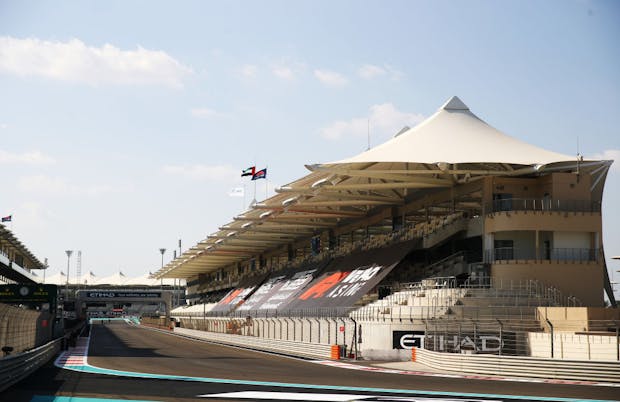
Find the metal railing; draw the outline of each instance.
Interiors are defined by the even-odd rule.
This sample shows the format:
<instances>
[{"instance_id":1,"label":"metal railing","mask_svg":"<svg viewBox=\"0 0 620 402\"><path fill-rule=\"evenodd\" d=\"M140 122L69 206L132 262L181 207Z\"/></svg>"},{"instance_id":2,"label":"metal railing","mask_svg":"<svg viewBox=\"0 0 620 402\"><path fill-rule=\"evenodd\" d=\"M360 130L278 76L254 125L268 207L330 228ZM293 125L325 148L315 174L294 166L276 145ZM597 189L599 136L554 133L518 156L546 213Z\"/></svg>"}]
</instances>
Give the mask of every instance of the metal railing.
<instances>
[{"instance_id":1,"label":"metal railing","mask_svg":"<svg viewBox=\"0 0 620 402\"><path fill-rule=\"evenodd\" d=\"M13 355L0 359L0 393L12 385L20 381L37 370L47 362L60 351L61 343L62 339L57 339L37 348L24 353Z\"/></svg>"},{"instance_id":2,"label":"metal railing","mask_svg":"<svg viewBox=\"0 0 620 402\"><path fill-rule=\"evenodd\" d=\"M601 213L601 203L597 201L567 199L527 198L510 198L508 199L500 199L494 200L490 203L485 204L485 212L488 213L512 211L546 211L569 212L586 212Z\"/></svg>"}]
</instances>

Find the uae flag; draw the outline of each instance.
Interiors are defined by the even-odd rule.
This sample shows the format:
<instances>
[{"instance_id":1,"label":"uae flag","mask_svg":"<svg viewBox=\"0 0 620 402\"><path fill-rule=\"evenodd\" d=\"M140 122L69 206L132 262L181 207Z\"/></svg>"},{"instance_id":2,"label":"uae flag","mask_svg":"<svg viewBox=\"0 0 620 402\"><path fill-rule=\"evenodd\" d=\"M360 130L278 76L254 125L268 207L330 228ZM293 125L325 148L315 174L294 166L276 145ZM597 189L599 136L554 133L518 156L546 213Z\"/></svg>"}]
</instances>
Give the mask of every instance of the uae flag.
<instances>
[{"instance_id":1,"label":"uae flag","mask_svg":"<svg viewBox=\"0 0 620 402\"><path fill-rule=\"evenodd\" d=\"M252 166L246 169L242 170L241 177L248 176L252 176L252 178L255 174L255 166Z\"/></svg>"},{"instance_id":2,"label":"uae flag","mask_svg":"<svg viewBox=\"0 0 620 402\"><path fill-rule=\"evenodd\" d=\"M11 222L12 220L12 215L7 215L9 216L5 216L1 218L1 222Z\"/></svg>"},{"instance_id":3,"label":"uae flag","mask_svg":"<svg viewBox=\"0 0 620 402\"><path fill-rule=\"evenodd\" d=\"M267 172L267 168L265 168L263 169L258 171L254 174L253 175L251 180L266 179Z\"/></svg>"}]
</instances>

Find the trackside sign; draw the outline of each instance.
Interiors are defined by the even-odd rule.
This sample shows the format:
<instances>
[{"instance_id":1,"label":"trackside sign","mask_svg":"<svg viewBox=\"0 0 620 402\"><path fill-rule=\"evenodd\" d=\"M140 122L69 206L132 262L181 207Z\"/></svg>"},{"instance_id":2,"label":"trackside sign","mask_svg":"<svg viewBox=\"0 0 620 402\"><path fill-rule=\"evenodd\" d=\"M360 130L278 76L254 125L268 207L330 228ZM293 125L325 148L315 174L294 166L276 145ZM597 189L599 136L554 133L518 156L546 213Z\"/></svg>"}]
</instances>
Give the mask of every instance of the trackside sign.
<instances>
[{"instance_id":1,"label":"trackside sign","mask_svg":"<svg viewBox=\"0 0 620 402\"><path fill-rule=\"evenodd\" d=\"M147 298L161 298L161 292L129 292L107 291L90 291L86 293L86 297L91 298L121 298L125 299L138 298L142 299Z\"/></svg>"}]
</instances>

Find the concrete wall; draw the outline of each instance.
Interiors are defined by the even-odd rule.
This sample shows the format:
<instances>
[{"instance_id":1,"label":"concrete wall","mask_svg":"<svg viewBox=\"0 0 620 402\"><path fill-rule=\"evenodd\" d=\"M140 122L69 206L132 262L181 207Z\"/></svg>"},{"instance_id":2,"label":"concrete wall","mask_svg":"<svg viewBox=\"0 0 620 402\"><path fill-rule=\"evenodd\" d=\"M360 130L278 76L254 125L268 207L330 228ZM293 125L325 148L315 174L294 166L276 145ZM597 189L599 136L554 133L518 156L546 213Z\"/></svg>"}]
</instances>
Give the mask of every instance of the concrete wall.
<instances>
[{"instance_id":1,"label":"concrete wall","mask_svg":"<svg viewBox=\"0 0 620 402\"><path fill-rule=\"evenodd\" d=\"M587 249L591 247L591 234L588 232L576 232L558 231L553 232L553 244L554 248L576 248Z\"/></svg>"},{"instance_id":2,"label":"concrete wall","mask_svg":"<svg viewBox=\"0 0 620 402\"><path fill-rule=\"evenodd\" d=\"M537 307L537 315L541 321L548 320L552 323L554 331L595 331L608 330L616 325L620 325L620 309L583 307Z\"/></svg>"},{"instance_id":3,"label":"concrete wall","mask_svg":"<svg viewBox=\"0 0 620 402\"><path fill-rule=\"evenodd\" d=\"M562 261L525 261L521 263L506 263L498 262L491 265L491 276L496 279L517 281L533 279L538 280L546 284L558 287L562 292L564 296L575 296L580 300L583 306L598 307L603 306L603 268L599 263L593 262L569 263Z\"/></svg>"},{"instance_id":4,"label":"concrete wall","mask_svg":"<svg viewBox=\"0 0 620 402\"><path fill-rule=\"evenodd\" d=\"M544 211L510 211L508 212L498 212L486 216L485 221L485 232L517 231L526 230L534 230L573 232L602 232L602 219L600 213L584 212L566 212Z\"/></svg>"},{"instance_id":5,"label":"concrete wall","mask_svg":"<svg viewBox=\"0 0 620 402\"><path fill-rule=\"evenodd\" d=\"M535 250L535 231L507 231L505 232L497 232L494 236L494 240L513 240L513 247L518 250Z\"/></svg>"}]
</instances>

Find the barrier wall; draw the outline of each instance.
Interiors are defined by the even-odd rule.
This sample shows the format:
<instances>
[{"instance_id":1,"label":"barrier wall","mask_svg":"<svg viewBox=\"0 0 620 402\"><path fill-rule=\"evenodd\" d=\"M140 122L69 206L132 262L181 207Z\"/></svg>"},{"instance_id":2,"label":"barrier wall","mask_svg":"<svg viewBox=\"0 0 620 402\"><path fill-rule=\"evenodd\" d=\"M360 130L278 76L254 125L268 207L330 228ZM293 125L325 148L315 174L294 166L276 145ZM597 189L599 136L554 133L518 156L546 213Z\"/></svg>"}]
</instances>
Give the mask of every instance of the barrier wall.
<instances>
[{"instance_id":1,"label":"barrier wall","mask_svg":"<svg viewBox=\"0 0 620 402\"><path fill-rule=\"evenodd\" d=\"M560 359L582 360L605 361L615 360L619 362L620 346L616 334L600 335L565 333L555 333L553 336L553 358ZM550 333L529 333L528 338L531 356L547 358L552 358L551 347L551 341L552 337Z\"/></svg>"},{"instance_id":2,"label":"barrier wall","mask_svg":"<svg viewBox=\"0 0 620 402\"><path fill-rule=\"evenodd\" d=\"M282 340L307 343L346 345L350 352L352 344L356 324L349 318L288 317L246 318L248 319L207 317L203 318L179 318L181 328L196 330L209 333L217 333L239 335L249 338L259 338L277 340Z\"/></svg>"},{"instance_id":3,"label":"barrier wall","mask_svg":"<svg viewBox=\"0 0 620 402\"><path fill-rule=\"evenodd\" d=\"M9 356L0 360L0 392L25 378L34 372L56 355L60 351L61 341L62 340L58 339L37 348L21 354Z\"/></svg>"},{"instance_id":4,"label":"barrier wall","mask_svg":"<svg viewBox=\"0 0 620 402\"><path fill-rule=\"evenodd\" d=\"M616 362L590 362L549 359L530 357L458 354L434 352L423 349L416 349L415 355L416 361L432 368L463 373L468 373L517 377L575 380L579 381L599 381L620 383L620 365Z\"/></svg>"},{"instance_id":5,"label":"barrier wall","mask_svg":"<svg viewBox=\"0 0 620 402\"><path fill-rule=\"evenodd\" d=\"M51 318L49 313L19 308L4 304L0 304L0 347L12 347L13 349L11 353L15 354L34 348L47 342L52 338L52 325Z\"/></svg>"},{"instance_id":6,"label":"barrier wall","mask_svg":"<svg viewBox=\"0 0 620 402\"><path fill-rule=\"evenodd\" d=\"M174 332L188 337L220 343L244 347L259 350L269 351L288 355L322 359L330 359L332 356L332 345L315 343L302 342L274 339L269 339L231 334L208 332L183 328L175 328Z\"/></svg>"}]
</instances>

